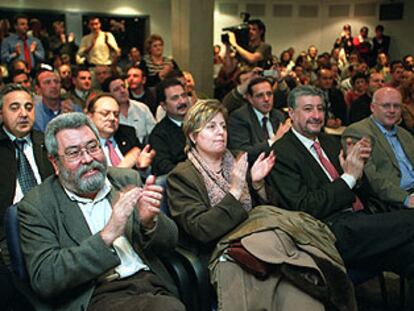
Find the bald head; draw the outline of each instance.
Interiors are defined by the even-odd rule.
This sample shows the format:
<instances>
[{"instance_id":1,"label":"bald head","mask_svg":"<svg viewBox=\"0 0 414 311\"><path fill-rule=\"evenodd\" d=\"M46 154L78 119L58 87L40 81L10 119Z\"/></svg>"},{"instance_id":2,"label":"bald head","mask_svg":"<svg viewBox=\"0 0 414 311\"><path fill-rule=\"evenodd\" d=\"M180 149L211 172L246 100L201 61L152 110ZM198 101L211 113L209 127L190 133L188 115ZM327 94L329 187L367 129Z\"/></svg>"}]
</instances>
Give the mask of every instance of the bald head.
<instances>
[{"instance_id":1,"label":"bald head","mask_svg":"<svg viewBox=\"0 0 414 311\"><path fill-rule=\"evenodd\" d=\"M390 87L384 87L379 89L374 93L373 98L371 105L371 109L373 118L388 130L391 130L400 120L401 116L401 112L402 98L400 93L397 89Z\"/></svg>"}]
</instances>

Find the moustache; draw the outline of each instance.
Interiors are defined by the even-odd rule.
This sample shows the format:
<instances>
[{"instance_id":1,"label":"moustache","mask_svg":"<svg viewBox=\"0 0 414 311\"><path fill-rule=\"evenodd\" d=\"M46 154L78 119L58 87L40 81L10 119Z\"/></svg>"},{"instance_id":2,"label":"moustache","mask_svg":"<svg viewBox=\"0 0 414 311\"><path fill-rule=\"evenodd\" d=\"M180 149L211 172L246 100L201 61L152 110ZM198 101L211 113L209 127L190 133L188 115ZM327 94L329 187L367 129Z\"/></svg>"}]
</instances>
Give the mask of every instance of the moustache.
<instances>
[{"instance_id":1,"label":"moustache","mask_svg":"<svg viewBox=\"0 0 414 311\"><path fill-rule=\"evenodd\" d=\"M180 104L177 106L177 110L178 110L182 109L187 108L187 104L183 103L184 104Z\"/></svg>"},{"instance_id":2,"label":"moustache","mask_svg":"<svg viewBox=\"0 0 414 311\"><path fill-rule=\"evenodd\" d=\"M310 119L306 122L309 124L321 124L322 122L322 120L320 119Z\"/></svg>"},{"instance_id":3,"label":"moustache","mask_svg":"<svg viewBox=\"0 0 414 311\"><path fill-rule=\"evenodd\" d=\"M82 165L79 169L76 175L78 175L75 177L79 178L84 174L90 170L93 169L95 169L102 173L106 172L105 171L105 165L95 160L91 163Z\"/></svg>"}]
</instances>

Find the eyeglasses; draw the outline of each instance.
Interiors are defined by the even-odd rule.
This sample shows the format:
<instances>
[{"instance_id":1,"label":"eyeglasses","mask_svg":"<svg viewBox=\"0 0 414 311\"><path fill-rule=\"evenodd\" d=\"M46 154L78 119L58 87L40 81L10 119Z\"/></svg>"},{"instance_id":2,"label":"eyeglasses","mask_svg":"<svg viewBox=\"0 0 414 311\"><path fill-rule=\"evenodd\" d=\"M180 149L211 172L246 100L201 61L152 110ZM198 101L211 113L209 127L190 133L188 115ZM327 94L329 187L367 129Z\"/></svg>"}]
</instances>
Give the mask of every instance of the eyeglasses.
<instances>
[{"instance_id":1,"label":"eyeglasses","mask_svg":"<svg viewBox=\"0 0 414 311\"><path fill-rule=\"evenodd\" d=\"M119 111L103 110L99 110L101 111L96 110L96 111L93 112L100 114L102 117L106 118L110 116L110 114L114 114L112 115L116 118L119 118L120 114L120 112Z\"/></svg>"},{"instance_id":2,"label":"eyeglasses","mask_svg":"<svg viewBox=\"0 0 414 311\"><path fill-rule=\"evenodd\" d=\"M252 95L254 96L252 97L255 97L257 99L261 99L265 98L265 96L269 98L273 96L273 92L269 91L268 92L264 92Z\"/></svg>"},{"instance_id":3,"label":"eyeglasses","mask_svg":"<svg viewBox=\"0 0 414 311\"><path fill-rule=\"evenodd\" d=\"M401 110L402 106L400 103L384 103L380 104L376 104L380 107L385 110L389 110L393 109L396 110Z\"/></svg>"},{"instance_id":4,"label":"eyeglasses","mask_svg":"<svg viewBox=\"0 0 414 311\"><path fill-rule=\"evenodd\" d=\"M97 142L99 141L95 140L88 143L83 147L72 147L65 150L63 155L59 155L59 156L64 157L67 161L72 162L80 161L78 160L83 156L84 152L88 153L91 157L98 155L101 151L101 145Z\"/></svg>"}]
</instances>

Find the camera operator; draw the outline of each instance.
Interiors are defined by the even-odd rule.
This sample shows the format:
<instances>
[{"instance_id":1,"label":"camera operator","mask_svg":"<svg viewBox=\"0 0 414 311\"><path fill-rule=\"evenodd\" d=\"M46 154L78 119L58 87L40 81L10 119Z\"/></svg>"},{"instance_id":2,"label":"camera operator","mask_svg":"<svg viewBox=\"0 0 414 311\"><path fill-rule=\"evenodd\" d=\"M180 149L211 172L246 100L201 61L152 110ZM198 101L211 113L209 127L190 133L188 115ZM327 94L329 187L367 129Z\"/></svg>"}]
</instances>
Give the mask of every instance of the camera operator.
<instances>
[{"instance_id":1,"label":"camera operator","mask_svg":"<svg viewBox=\"0 0 414 311\"><path fill-rule=\"evenodd\" d=\"M263 22L260 19L248 20L248 46L244 48L237 43L236 36L233 32L229 32L229 43L238 53L241 65L248 65L248 66L265 68L266 69L270 67L272 63L272 50L271 45L264 42L266 28Z\"/></svg>"}]
</instances>

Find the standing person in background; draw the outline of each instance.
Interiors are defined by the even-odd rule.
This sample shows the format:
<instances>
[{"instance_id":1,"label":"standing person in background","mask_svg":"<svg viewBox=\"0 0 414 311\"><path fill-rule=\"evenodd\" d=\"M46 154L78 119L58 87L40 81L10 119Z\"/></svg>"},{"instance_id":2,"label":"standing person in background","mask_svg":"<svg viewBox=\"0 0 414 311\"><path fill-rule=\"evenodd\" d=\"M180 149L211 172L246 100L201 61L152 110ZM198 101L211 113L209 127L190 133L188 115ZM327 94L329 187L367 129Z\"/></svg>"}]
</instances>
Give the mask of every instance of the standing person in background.
<instances>
[{"instance_id":1,"label":"standing person in background","mask_svg":"<svg viewBox=\"0 0 414 311\"><path fill-rule=\"evenodd\" d=\"M118 57L122 54L113 35L109 32L105 32L101 30L101 23L99 17L90 17L89 19L88 26L90 30L90 34L83 37L82 38L79 49L77 55L77 63L81 64L86 62L91 65L110 65L113 63L112 54L114 54L114 57Z\"/></svg>"},{"instance_id":2,"label":"standing person in background","mask_svg":"<svg viewBox=\"0 0 414 311\"><path fill-rule=\"evenodd\" d=\"M272 49L271 44L265 43L266 26L260 19L248 20L249 35L248 33L249 42L247 47L243 47L239 45L233 32L229 32L229 41L231 45L237 52L240 57L240 63L243 65L248 65L252 67L261 67L265 69L269 68L272 64Z\"/></svg>"},{"instance_id":3,"label":"standing person in background","mask_svg":"<svg viewBox=\"0 0 414 311\"><path fill-rule=\"evenodd\" d=\"M54 34L49 39L49 43L50 49L52 53L52 56L59 55L61 56L65 54L69 56L72 64L75 60L78 47L75 42L75 36L73 32L71 32L66 36L65 29L65 23L62 21L55 21L53 24Z\"/></svg>"},{"instance_id":4,"label":"standing person in background","mask_svg":"<svg viewBox=\"0 0 414 311\"><path fill-rule=\"evenodd\" d=\"M14 25L16 32L15 34L11 34L1 42L1 62L4 63L9 64L16 59L23 60L27 63L29 72L30 71L37 66L36 65L44 60L45 54L43 46L41 42L38 38L32 36L28 36L27 33L29 29L28 21L28 17L24 15L17 15L14 19Z\"/></svg>"},{"instance_id":5,"label":"standing person in background","mask_svg":"<svg viewBox=\"0 0 414 311\"><path fill-rule=\"evenodd\" d=\"M382 25L377 25L375 29L375 36L373 39L373 51L372 49L373 55L373 59L376 59L376 56L381 52L387 54L385 55L389 55L390 40L390 36L384 35L384 26Z\"/></svg>"},{"instance_id":6,"label":"standing person in background","mask_svg":"<svg viewBox=\"0 0 414 311\"><path fill-rule=\"evenodd\" d=\"M147 54L144 56L144 60L148 69L147 86L149 87L153 87L163 79L165 78L165 76L173 70L179 69L178 65L174 60L163 55L164 51L164 42L161 36L156 34L151 34L145 42L145 49Z\"/></svg>"},{"instance_id":7,"label":"standing person in background","mask_svg":"<svg viewBox=\"0 0 414 311\"><path fill-rule=\"evenodd\" d=\"M360 29L360 34L352 40L355 48L359 53L361 58L366 62L371 65L372 47L372 42L368 37L368 31L369 33L368 27L365 26Z\"/></svg>"}]
</instances>

